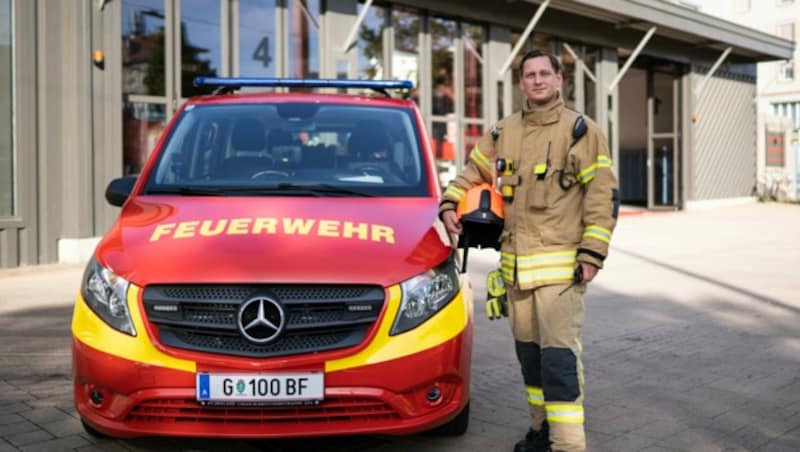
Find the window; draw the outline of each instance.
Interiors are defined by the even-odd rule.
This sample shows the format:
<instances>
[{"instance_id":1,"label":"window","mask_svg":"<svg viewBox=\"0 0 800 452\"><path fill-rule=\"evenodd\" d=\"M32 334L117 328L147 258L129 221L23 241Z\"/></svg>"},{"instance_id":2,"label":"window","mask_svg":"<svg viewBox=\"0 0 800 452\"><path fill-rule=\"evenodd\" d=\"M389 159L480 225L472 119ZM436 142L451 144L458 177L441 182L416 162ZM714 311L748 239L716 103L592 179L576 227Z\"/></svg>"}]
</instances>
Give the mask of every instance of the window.
<instances>
[{"instance_id":1,"label":"window","mask_svg":"<svg viewBox=\"0 0 800 452\"><path fill-rule=\"evenodd\" d=\"M786 118L790 120L793 128L800 129L800 102L793 102L791 103L772 103L772 109L773 115Z\"/></svg>"},{"instance_id":2,"label":"window","mask_svg":"<svg viewBox=\"0 0 800 452\"><path fill-rule=\"evenodd\" d=\"M561 91L561 95L567 108L576 109L576 85L575 81L576 67L576 62L572 55L562 45L558 46L560 53L556 55L559 57L562 67L562 75L563 79Z\"/></svg>"},{"instance_id":3,"label":"window","mask_svg":"<svg viewBox=\"0 0 800 452\"><path fill-rule=\"evenodd\" d=\"M383 37L386 26L386 9L376 5L372 5L360 27L358 34L358 77L365 79L386 79L385 68L383 53ZM359 14L363 11L364 4L358 3L358 10Z\"/></svg>"},{"instance_id":4,"label":"window","mask_svg":"<svg viewBox=\"0 0 800 452\"><path fill-rule=\"evenodd\" d=\"M778 132L766 131L766 166L775 167L783 167L784 165L785 154L784 137L783 133Z\"/></svg>"},{"instance_id":5,"label":"window","mask_svg":"<svg viewBox=\"0 0 800 452\"><path fill-rule=\"evenodd\" d=\"M792 20L792 22L786 22L777 24L777 35L782 38L794 41L795 39L795 24Z\"/></svg>"},{"instance_id":6,"label":"window","mask_svg":"<svg viewBox=\"0 0 800 452\"><path fill-rule=\"evenodd\" d=\"M276 0L239 0L239 75L257 77L274 77L276 73Z\"/></svg>"},{"instance_id":7,"label":"window","mask_svg":"<svg viewBox=\"0 0 800 452\"><path fill-rule=\"evenodd\" d=\"M180 67L181 72L180 95L185 98L205 94L210 94L211 89L204 87L197 87L192 83L197 76L216 76L220 74L222 65L221 54L221 29L222 25L220 19L221 0L193 0L191 8L182 8L180 12L181 16L180 45L181 58Z\"/></svg>"},{"instance_id":8,"label":"window","mask_svg":"<svg viewBox=\"0 0 800 452\"><path fill-rule=\"evenodd\" d=\"M288 3L289 17L288 32L289 30L288 55L289 63L288 76L295 78L319 78L320 69L319 64L319 32L320 0L295 0Z\"/></svg>"},{"instance_id":9,"label":"window","mask_svg":"<svg viewBox=\"0 0 800 452\"><path fill-rule=\"evenodd\" d=\"M457 35L457 21L434 17L430 19L431 39L431 57L432 61L431 82L432 90L431 95L432 115L431 140L437 160L450 161L455 162L457 124L455 118L454 54L455 42Z\"/></svg>"},{"instance_id":10,"label":"window","mask_svg":"<svg viewBox=\"0 0 800 452\"><path fill-rule=\"evenodd\" d=\"M483 117L483 98L482 94L483 90L482 84L483 76L483 62L482 49L484 38L484 30L482 26L474 24L462 23L462 38L464 50L463 56L465 95L465 117L478 119Z\"/></svg>"},{"instance_id":11,"label":"window","mask_svg":"<svg viewBox=\"0 0 800 452\"><path fill-rule=\"evenodd\" d=\"M153 0L143 0L139 2L125 1L122 5L122 71L123 95L137 95L162 96L166 95L165 74L166 55L165 34L165 13L163 1Z\"/></svg>"},{"instance_id":12,"label":"window","mask_svg":"<svg viewBox=\"0 0 800 452\"><path fill-rule=\"evenodd\" d=\"M749 0L735 0L734 3L734 9L736 13L745 13L750 11L751 5L751 1Z\"/></svg>"},{"instance_id":13,"label":"window","mask_svg":"<svg viewBox=\"0 0 800 452\"><path fill-rule=\"evenodd\" d=\"M0 0L0 217L14 215L14 199L15 195L14 172L13 126L13 106L12 35L12 15L11 0Z\"/></svg>"},{"instance_id":14,"label":"window","mask_svg":"<svg viewBox=\"0 0 800 452\"><path fill-rule=\"evenodd\" d=\"M420 101L418 91L419 85L419 35L422 23L419 13L412 9L398 7L392 7L392 20L394 31L394 47L392 57L392 79L409 80L415 84L411 97L418 105Z\"/></svg>"},{"instance_id":15,"label":"window","mask_svg":"<svg viewBox=\"0 0 800 452\"><path fill-rule=\"evenodd\" d=\"M790 81L794 80L794 62L792 60L788 61L779 63L779 79L783 81Z\"/></svg>"},{"instance_id":16,"label":"window","mask_svg":"<svg viewBox=\"0 0 800 452\"><path fill-rule=\"evenodd\" d=\"M468 157L470 152L484 133L483 124L483 105L484 101L483 92L483 55L482 50L485 32L484 28L477 24L462 22L463 64L464 106L463 140L461 144L464 160Z\"/></svg>"},{"instance_id":17,"label":"window","mask_svg":"<svg viewBox=\"0 0 800 452\"><path fill-rule=\"evenodd\" d=\"M122 79L123 103L123 175L137 174L141 169L150 151L157 141L166 123L167 62L166 55L166 13L163 0L127 0L122 3ZM200 56L198 46L187 50L183 57L188 62ZM192 77L187 74L186 81L188 84Z\"/></svg>"},{"instance_id":18,"label":"window","mask_svg":"<svg viewBox=\"0 0 800 452\"><path fill-rule=\"evenodd\" d=\"M597 63L600 58L600 50L597 48L590 48L588 47L584 49L583 62L585 68L584 75L584 114L592 119L596 118L597 111L596 89L597 91L596 81L589 76L588 73L596 74Z\"/></svg>"}]
</instances>

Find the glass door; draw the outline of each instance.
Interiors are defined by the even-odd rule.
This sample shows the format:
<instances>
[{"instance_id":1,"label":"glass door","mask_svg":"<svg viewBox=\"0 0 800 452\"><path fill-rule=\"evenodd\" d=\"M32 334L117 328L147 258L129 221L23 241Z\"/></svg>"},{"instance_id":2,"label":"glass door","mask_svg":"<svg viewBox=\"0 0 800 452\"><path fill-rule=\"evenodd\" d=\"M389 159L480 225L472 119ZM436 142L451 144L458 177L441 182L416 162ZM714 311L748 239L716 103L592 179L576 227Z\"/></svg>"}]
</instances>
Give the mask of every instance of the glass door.
<instances>
[{"instance_id":1,"label":"glass door","mask_svg":"<svg viewBox=\"0 0 800 452\"><path fill-rule=\"evenodd\" d=\"M238 7L234 8L233 31L232 35L234 52L233 59L233 74L248 77L276 77L279 57L276 50L278 19L276 0L238 0Z\"/></svg>"},{"instance_id":2,"label":"glass door","mask_svg":"<svg viewBox=\"0 0 800 452\"><path fill-rule=\"evenodd\" d=\"M221 20L224 0L121 0L122 25L123 161L123 175L138 174L165 127L167 122L182 101L191 96L204 93L201 89L194 87L192 83L194 77L204 75L212 76L222 74L222 35Z\"/></svg>"},{"instance_id":3,"label":"glass door","mask_svg":"<svg viewBox=\"0 0 800 452\"><path fill-rule=\"evenodd\" d=\"M168 2L173 5L174 31L173 68L174 98L178 101L173 103L173 107L170 112L170 117L179 104L193 96L205 94L209 94L212 90L193 86L193 80L199 76L221 76L224 72L221 52L223 32L221 18L225 16L223 8L224 0L177 0Z\"/></svg>"},{"instance_id":4,"label":"glass door","mask_svg":"<svg viewBox=\"0 0 800 452\"><path fill-rule=\"evenodd\" d=\"M660 71L651 69L648 73L648 90L649 94L647 103L648 115L648 154L647 158L648 166L648 208L674 208L678 202L677 192L679 185L679 146L680 140L679 119L679 80L676 70Z\"/></svg>"},{"instance_id":5,"label":"glass door","mask_svg":"<svg viewBox=\"0 0 800 452\"><path fill-rule=\"evenodd\" d=\"M123 175L138 174L141 170L150 151L155 144L166 123L168 100L172 94L171 85L167 83L166 70L171 27L167 27L167 12L164 0L122 0L122 82L123 104Z\"/></svg>"},{"instance_id":6,"label":"glass door","mask_svg":"<svg viewBox=\"0 0 800 452\"><path fill-rule=\"evenodd\" d=\"M431 48L431 62L432 70L430 74L432 87L430 95L431 115L431 143L435 154L440 180L443 184L455 178L458 170L457 153L458 146L457 141L456 90L455 82L456 70L456 43L458 31L458 25L456 21L432 16L429 20L429 28Z\"/></svg>"}]
</instances>

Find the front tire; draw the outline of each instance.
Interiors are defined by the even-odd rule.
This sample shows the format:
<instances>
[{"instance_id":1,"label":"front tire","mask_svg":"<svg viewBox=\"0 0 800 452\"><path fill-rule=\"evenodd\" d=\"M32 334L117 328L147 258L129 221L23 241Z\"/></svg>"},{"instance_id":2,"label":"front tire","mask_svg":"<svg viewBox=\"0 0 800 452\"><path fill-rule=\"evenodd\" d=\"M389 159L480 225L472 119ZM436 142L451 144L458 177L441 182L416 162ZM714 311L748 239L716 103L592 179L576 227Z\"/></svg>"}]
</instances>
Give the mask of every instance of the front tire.
<instances>
[{"instance_id":1,"label":"front tire","mask_svg":"<svg viewBox=\"0 0 800 452\"><path fill-rule=\"evenodd\" d=\"M433 430L435 434L446 436L460 436L466 433L468 429L469 421L470 402L469 401L457 416L447 423Z\"/></svg>"},{"instance_id":2,"label":"front tire","mask_svg":"<svg viewBox=\"0 0 800 452\"><path fill-rule=\"evenodd\" d=\"M83 428L87 434L96 439L110 438L109 436L97 430L88 423L81 417L81 423Z\"/></svg>"}]
</instances>

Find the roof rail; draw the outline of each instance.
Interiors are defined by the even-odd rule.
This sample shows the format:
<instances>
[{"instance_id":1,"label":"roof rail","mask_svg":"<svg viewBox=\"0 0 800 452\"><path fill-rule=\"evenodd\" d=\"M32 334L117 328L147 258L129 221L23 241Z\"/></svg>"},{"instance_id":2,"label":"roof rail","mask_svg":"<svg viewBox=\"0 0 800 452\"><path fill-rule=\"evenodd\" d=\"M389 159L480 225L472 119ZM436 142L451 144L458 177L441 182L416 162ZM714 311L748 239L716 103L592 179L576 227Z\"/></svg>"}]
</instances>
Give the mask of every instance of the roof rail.
<instances>
[{"instance_id":1,"label":"roof rail","mask_svg":"<svg viewBox=\"0 0 800 452\"><path fill-rule=\"evenodd\" d=\"M307 79L285 78L261 78L239 77L195 77L194 86L216 87L212 94L225 94L246 87L279 87L302 88L359 88L370 89L391 97L387 90L394 89L403 89L407 90L405 98L413 87L413 82L406 80L374 80L352 79Z\"/></svg>"}]
</instances>

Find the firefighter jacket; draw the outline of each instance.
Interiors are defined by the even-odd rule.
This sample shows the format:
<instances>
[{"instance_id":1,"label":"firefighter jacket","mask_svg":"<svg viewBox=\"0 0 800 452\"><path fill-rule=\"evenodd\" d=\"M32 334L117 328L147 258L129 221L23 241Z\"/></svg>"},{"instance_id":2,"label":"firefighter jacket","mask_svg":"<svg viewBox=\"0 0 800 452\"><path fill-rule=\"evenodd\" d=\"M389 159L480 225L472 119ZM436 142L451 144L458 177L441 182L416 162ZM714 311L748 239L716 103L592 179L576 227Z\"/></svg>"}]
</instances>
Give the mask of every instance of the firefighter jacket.
<instances>
[{"instance_id":1,"label":"firefighter jacket","mask_svg":"<svg viewBox=\"0 0 800 452\"><path fill-rule=\"evenodd\" d=\"M561 98L542 110L523 110L501 120L492 131L484 135L472 150L466 166L444 192L440 212L454 208L469 188L482 182L492 183L495 173L494 168L498 159L505 159L506 165L512 164L513 171L499 175L499 184L502 191L513 190L513 199L504 203L504 228L500 237L501 249L501 269L504 280L524 290L572 281L576 260L602 267L616 221L619 204L617 181L613 173L606 138L591 120L585 121L587 127L583 136L575 137L573 131L580 114L564 107Z\"/></svg>"}]
</instances>

